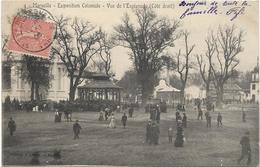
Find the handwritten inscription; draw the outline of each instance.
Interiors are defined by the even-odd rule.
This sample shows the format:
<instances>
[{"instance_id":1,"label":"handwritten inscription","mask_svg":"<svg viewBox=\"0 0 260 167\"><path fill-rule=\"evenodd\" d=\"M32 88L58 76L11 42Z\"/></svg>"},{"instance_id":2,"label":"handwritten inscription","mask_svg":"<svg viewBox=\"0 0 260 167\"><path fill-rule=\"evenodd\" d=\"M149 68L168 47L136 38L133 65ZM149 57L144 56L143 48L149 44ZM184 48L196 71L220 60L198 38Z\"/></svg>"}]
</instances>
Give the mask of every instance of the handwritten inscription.
<instances>
[{"instance_id":1,"label":"handwritten inscription","mask_svg":"<svg viewBox=\"0 0 260 167\"><path fill-rule=\"evenodd\" d=\"M197 15L202 15L202 14L207 15L214 14L212 15L217 15L218 13L218 9L217 2L215 2L215 1L210 4L210 7L207 6L207 2L206 1L202 1L188 2L182 1L179 5L179 6L188 7L184 12L184 13L181 14L180 19L184 19L186 16Z\"/></svg>"},{"instance_id":2,"label":"handwritten inscription","mask_svg":"<svg viewBox=\"0 0 260 167\"><path fill-rule=\"evenodd\" d=\"M226 16L230 17L230 21L232 21L239 17L239 16L244 15L246 11L246 7L249 6L247 1L225 1L221 3L222 2L212 1L186 1L184 0L180 2L178 6L182 8L184 8L184 10L180 16L180 19L183 19L189 16L204 15L214 16L215 15L225 14Z\"/></svg>"}]
</instances>

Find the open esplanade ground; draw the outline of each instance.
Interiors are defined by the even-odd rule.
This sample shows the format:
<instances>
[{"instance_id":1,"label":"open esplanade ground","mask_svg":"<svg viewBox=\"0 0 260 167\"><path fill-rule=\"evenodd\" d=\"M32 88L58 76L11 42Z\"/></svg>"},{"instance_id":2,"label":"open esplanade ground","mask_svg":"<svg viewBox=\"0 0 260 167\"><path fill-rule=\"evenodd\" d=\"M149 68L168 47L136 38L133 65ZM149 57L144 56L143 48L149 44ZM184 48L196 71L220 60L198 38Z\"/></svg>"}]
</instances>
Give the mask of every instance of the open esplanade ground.
<instances>
[{"instance_id":1,"label":"open esplanade ground","mask_svg":"<svg viewBox=\"0 0 260 167\"><path fill-rule=\"evenodd\" d=\"M111 129L107 128L107 121L98 122L98 113L93 112L77 113L73 113L73 120L79 119L82 129L79 140L73 140L72 122L68 122L54 123L54 113L50 112L40 113L28 112L4 112L3 117L3 164L13 164L28 165L31 159L31 153L34 151L39 151L41 164L46 164L46 161L51 160L53 150L57 149L61 150L63 164L116 165L158 166L222 166L237 166L237 160L241 153L240 139L246 130L250 130L250 135L252 154L252 162L251 166L255 167L258 163L259 148L258 135L259 110L256 105L246 106L247 122L242 123L241 105L234 105L226 109L221 110L223 118L223 128L217 128L217 112L212 113L212 129L206 128L206 120L200 121L196 119L197 113L192 109L188 109L187 113L188 119L188 127L184 131L186 141L183 148L177 148L172 144L168 144L167 131L169 126L173 126L175 131L175 110L169 110L168 113L161 113L160 133L160 144L156 146L144 144L145 134L145 126L148 119L149 115L142 110L134 112L134 118L128 118L127 129L122 129L121 120L122 113L116 114L117 122L117 129ZM17 130L14 137L10 137L7 128L7 121L11 115L17 123ZM245 165L243 161L240 166Z\"/></svg>"}]
</instances>

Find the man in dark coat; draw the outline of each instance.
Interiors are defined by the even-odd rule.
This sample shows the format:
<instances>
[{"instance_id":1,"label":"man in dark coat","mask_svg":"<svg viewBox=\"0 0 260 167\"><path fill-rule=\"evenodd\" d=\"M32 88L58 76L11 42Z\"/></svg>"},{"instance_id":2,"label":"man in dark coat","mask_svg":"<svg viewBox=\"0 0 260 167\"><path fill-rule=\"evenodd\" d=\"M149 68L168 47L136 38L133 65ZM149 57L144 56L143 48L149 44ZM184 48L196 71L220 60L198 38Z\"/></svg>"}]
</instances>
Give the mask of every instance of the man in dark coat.
<instances>
[{"instance_id":1,"label":"man in dark coat","mask_svg":"<svg viewBox=\"0 0 260 167\"><path fill-rule=\"evenodd\" d=\"M151 125L151 120L149 120L146 126L146 143L151 144L151 140L152 142L151 137L151 129L152 123Z\"/></svg>"},{"instance_id":2,"label":"man in dark coat","mask_svg":"<svg viewBox=\"0 0 260 167\"><path fill-rule=\"evenodd\" d=\"M109 114L109 108L105 108L105 120L108 120Z\"/></svg>"},{"instance_id":3,"label":"man in dark coat","mask_svg":"<svg viewBox=\"0 0 260 167\"><path fill-rule=\"evenodd\" d=\"M10 119L8 123L8 127L10 134L10 136L13 136L13 134L16 130L16 124L14 120L13 120L11 116Z\"/></svg>"},{"instance_id":4,"label":"man in dark coat","mask_svg":"<svg viewBox=\"0 0 260 167\"><path fill-rule=\"evenodd\" d=\"M199 120L199 119L203 120L203 113L201 108L199 106L198 109L198 115L197 119Z\"/></svg>"},{"instance_id":5,"label":"man in dark coat","mask_svg":"<svg viewBox=\"0 0 260 167\"><path fill-rule=\"evenodd\" d=\"M211 128L211 116L208 110L205 114L207 124L207 128Z\"/></svg>"},{"instance_id":6,"label":"man in dark coat","mask_svg":"<svg viewBox=\"0 0 260 167\"><path fill-rule=\"evenodd\" d=\"M174 143L175 147L183 147L184 143L184 139L183 128L181 127L177 127L177 131L176 138Z\"/></svg>"},{"instance_id":7,"label":"man in dark coat","mask_svg":"<svg viewBox=\"0 0 260 167\"><path fill-rule=\"evenodd\" d=\"M157 125L154 121L154 123L152 123L151 130L152 140L152 144L158 145L159 143L159 136L160 132L158 124Z\"/></svg>"},{"instance_id":8,"label":"man in dark coat","mask_svg":"<svg viewBox=\"0 0 260 167\"><path fill-rule=\"evenodd\" d=\"M73 125L74 139L79 139L79 136L81 128L80 123L79 125L78 120L76 120L76 121Z\"/></svg>"},{"instance_id":9,"label":"man in dark coat","mask_svg":"<svg viewBox=\"0 0 260 167\"><path fill-rule=\"evenodd\" d=\"M239 164L243 158L244 159L246 156L247 158L247 164L248 166L251 162L251 150L250 145L249 132L246 132L244 136L241 138L240 143L242 147L240 159L239 157L238 162Z\"/></svg>"},{"instance_id":10,"label":"man in dark coat","mask_svg":"<svg viewBox=\"0 0 260 167\"><path fill-rule=\"evenodd\" d=\"M182 123L184 128L188 127L187 126L187 117L185 113L183 113Z\"/></svg>"},{"instance_id":11,"label":"man in dark coat","mask_svg":"<svg viewBox=\"0 0 260 167\"><path fill-rule=\"evenodd\" d=\"M124 113L121 120L122 123L124 128L125 128L127 120L127 117L125 113Z\"/></svg>"},{"instance_id":12,"label":"man in dark coat","mask_svg":"<svg viewBox=\"0 0 260 167\"><path fill-rule=\"evenodd\" d=\"M222 116L219 111L217 119L217 127L219 127L221 125L222 128Z\"/></svg>"},{"instance_id":13,"label":"man in dark coat","mask_svg":"<svg viewBox=\"0 0 260 167\"><path fill-rule=\"evenodd\" d=\"M178 110L177 110L175 114L176 116L176 123L180 118L180 114Z\"/></svg>"},{"instance_id":14,"label":"man in dark coat","mask_svg":"<svg viewBox=\"0 0 260 167\"><path fill-rule=\"evenodd\" d=\"M160 123L160 112L161 114L159 106L157 106L156 111L156 122L159 123Z\"/></svg>"},{"instance_id":15,"label":"man in dark coat","mask_svg":"<svg viewBox=\"0 0 260 167\"><path fill-rule=\"evenodd\" d=\"M156 117L156 108L153 106L150 111L150 119L153 121L155 121Z\"/></svg>"},{"instance_id":16,"label":"man in dark coat","mask_svg":"<svg viewBox=\"0 0 260 167\"><path fill-rule=\"evenodd\" d=\"M134 110L133 106L132 105L129 109L129 117L132 118Z\"/></svg>"}]
</instances>

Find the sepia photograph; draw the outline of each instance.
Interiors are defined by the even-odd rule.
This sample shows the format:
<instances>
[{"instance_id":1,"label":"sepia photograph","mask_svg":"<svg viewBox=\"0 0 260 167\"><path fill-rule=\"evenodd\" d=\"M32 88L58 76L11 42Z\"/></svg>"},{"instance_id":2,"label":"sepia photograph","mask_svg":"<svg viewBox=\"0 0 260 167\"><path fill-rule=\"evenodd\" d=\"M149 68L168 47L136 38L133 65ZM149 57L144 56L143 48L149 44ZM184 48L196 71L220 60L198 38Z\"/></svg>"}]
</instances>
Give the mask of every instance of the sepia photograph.
<instances>
[{"instance_id":1,"label":"sepia photograph","mask_svg":"<svg viewBox=\"0 0 260 167\"><path fill-rule=\"evenodd\" d=\"M1 149L3 166L64 166L161 167L259 167L259 1L231 0L226 1L206 0L178 0L150 1L146 0L134 1L129 0L119 1L101 0L97 1L81 0L23 0L19 1L1 0L1 116L2 144Z\"/></svg>"}]
</instances>

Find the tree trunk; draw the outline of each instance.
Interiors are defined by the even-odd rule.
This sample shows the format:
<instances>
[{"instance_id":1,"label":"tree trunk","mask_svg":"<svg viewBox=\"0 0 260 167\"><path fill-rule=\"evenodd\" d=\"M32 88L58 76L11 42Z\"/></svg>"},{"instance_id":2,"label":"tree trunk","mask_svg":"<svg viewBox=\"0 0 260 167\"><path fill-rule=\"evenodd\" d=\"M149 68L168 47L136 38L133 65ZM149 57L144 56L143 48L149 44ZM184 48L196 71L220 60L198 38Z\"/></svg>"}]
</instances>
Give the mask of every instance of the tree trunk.
<instances>
[{"instance_id":1,"label":"tree trunk","mask_svg":"<svg viewBox=\"0 0 260 167\"><path fill-rule=\"evenodd\" d=\"M220 86L217 90L216 94L217 92L217 102L216 103L217 107L222 108L223 106L223 99L224 91L223 86Z\"/></svg>"},{"instance_id":2,"label":"tree trunk","mask_svg":"<svg viewBox=\"0 0 260 167\"><path fill-rule=\"evenodd\" d=\"M139 74L139 79L141 83L142 91L142 103L145 104L146 104L147 101L150 96L153 95L154 85L154 76L152 74L148 73L142 73L144 74Z\"/></svg>"},{"instance_id":3,"label":"tree trunk","mask_svg":"<svg viewBox=\"0 0 260 167\"><path fill-rule=\"evenodd\" d=\"M35 96L37 101L40 100L39 89L39 83L35 83Z\"/></svg>"},{"instance_id":4,"label":"tree trunk","mask_svg":"<svg viewBox=\"0 0 260 167\"><path fill-rule=\"evenodd\" d=\"M35 88L35 84L32 80L31 85L31 101L35 100L34 99L34 92Z\"/></svg>"},{"instance_id":5,"label":"tree trunk","mask_svg":"<svg viewBox=\"0 0 260 167\"><path fill-rule=\"evenodd\" d=\"M210 87L210 83L207 83L206 86L206 99L209 99L210 95L209 96L210 89L209 91Z\"/></svg>"},{"instance_id":6,"label":"tree trunk","mask_svg":"<svg viewBox=\"0 0 260 167\"><path fill-rule=\"evenodd\" d=\"M69 101L74 101L75 95L75 90L77 89L74 88L73 81L74 81L73 74L70 74L70 84L69 97Z\"/></svg>"},{"instance_id":7,"label":"tree trunk","mask_svg":"<svg viewBox=\"0 0 260 167\"><path fill-rule=\"evenodd\" d=\"M185 95L184 88L181 88L180 95L180 102L181 104L185 104Z\"/></svg>"},{"instance_id":8,"label":"tree trunk","mask_svg":"<svg viewBox=\"0 0 260 167\"><path fill-rule=\"evenodd\" d=\"M75 99L76 87L74 86L70 86L69 99L69 101L74 101Z\"/></svg>"}]
</instances>

